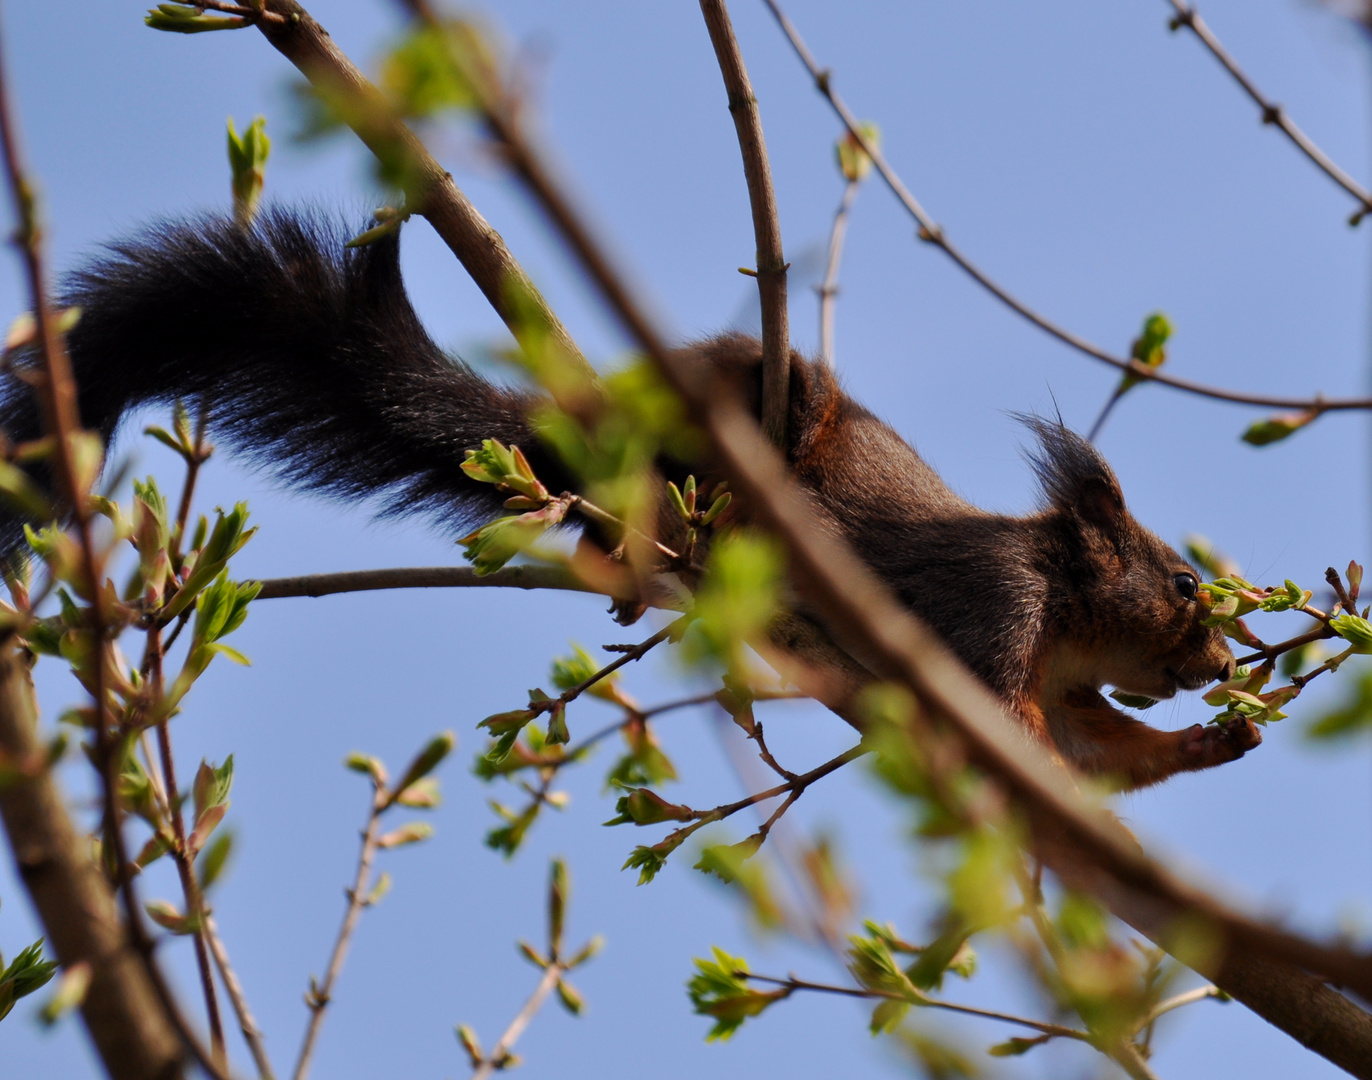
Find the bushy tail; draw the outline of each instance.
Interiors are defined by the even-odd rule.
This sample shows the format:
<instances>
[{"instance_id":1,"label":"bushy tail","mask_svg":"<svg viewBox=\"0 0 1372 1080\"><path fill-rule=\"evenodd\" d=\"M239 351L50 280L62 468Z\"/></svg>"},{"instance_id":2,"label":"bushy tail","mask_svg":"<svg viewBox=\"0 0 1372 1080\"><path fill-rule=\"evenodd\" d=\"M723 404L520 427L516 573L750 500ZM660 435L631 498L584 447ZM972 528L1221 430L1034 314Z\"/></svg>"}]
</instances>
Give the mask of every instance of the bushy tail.
<instances>
[{"instance_id":1,"label":"bushy tail","mask_svg":"<svg viewBox=\"0 0 1372 1080\"><path fill-rule=\"evenodd\" d=\"M134 239L114 244L66 281L61 302L83 310L68 338L84 424L109 439L126 411L141 404L184 401L192 416L207 406L211 434L301 488L350 497L382 496L387 512L418 510L455 526L499 505L493 487L469 480L460 468L465 451L489 437L538 453L527 415L537 396L495 386L444 353L430 340L406 297L399 269L397 236L351 251L337 223L276 208L263 212L249 229L217 215L155 226ZM17 443L41 434L36 404L27 385L10 376L0 399L0 427ZM557 471L551 463L535 461L536 467Z\"/></svg>"}]
</instances>

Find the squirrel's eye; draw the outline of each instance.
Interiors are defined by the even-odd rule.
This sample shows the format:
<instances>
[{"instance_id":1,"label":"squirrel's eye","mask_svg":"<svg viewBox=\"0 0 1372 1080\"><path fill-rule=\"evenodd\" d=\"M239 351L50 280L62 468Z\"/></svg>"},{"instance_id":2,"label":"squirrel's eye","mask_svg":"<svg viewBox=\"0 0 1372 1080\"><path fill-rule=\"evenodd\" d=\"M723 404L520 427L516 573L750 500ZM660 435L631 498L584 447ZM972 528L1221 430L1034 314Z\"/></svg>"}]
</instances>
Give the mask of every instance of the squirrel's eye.
<instances>
[{"instance_id":1,"label":"squirrel's eye","mask_svg":"<svg viewBox=\"0 0 1372 1080\"><path fill-rule=\"evenodd\" d=\"M1181 573L1174 575L1173 580L1175 586L1180 595L1187 601L1193 601L1197 598L1198 582L1195 576L1190 573Z\"/></svg>"}]
</instances>

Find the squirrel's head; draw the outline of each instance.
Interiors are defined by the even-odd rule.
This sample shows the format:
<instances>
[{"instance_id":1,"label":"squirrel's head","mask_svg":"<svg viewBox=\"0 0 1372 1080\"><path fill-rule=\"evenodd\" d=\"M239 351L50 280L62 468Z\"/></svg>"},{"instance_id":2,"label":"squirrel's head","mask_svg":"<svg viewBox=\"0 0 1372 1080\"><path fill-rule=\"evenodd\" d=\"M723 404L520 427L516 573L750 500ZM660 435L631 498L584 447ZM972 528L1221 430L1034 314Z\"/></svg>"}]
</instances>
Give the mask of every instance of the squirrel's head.
<instances>
[{"instance_id":1,"label":"squirrel's head","mask_svg":"<svg viewBox=\"0 0 1372 1080\"><path fill-rule=\"evenodd\" d=\"M1126 508L1117 478L1102 456L1090 444L1061 424L1031 417L1025 419L1038 438L1039 450L1030 457L1047 497L1044 520L1052 538L1052 558L1065 592L1050 602L1082 666L1082 678L1098 686L1108 684L1127 692L1164 700L1180 689L1195 690L1214 680L1233 676L1234 657L1220 629L1203 625L1208 612L1198 598L1199 573L1172 548L1133 518Z\"/></svg>"}]
</instances>

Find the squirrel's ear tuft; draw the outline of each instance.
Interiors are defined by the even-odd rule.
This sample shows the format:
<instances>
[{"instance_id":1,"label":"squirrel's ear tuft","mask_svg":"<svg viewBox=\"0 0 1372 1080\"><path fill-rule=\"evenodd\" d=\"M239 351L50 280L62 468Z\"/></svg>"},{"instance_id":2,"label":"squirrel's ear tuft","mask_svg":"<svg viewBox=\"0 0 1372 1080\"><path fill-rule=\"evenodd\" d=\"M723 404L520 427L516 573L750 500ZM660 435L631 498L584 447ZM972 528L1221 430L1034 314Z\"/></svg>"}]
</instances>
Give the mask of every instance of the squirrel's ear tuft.
<instances>
[{"instance_id":1,"label":"squirrel's ear tuft","mask_svg":"<svg viewBox=\"0 0 1372 1080\"><path fill-rule=\"evenodd\" d=\"M1127 514L1118 481L1108 463L1091 444L1061 423L1030 415L1019 415L1019 419L1034 432L1040 446L1026 455L1039 479L1049 505L1108 533L1116 533L1124 524Z\"/></svg>"}]
</instances>

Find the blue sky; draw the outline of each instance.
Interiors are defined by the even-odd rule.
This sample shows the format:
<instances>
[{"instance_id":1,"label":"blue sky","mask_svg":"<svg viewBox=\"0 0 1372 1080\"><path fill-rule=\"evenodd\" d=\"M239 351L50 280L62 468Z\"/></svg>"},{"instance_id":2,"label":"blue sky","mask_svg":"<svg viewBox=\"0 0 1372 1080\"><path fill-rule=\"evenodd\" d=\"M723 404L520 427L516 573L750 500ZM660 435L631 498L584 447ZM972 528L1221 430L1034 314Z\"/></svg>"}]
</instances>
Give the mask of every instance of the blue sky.
<instances>
[{"instance_id":1,"label":"blue sky","mask_svg":"<svg viewBox=\"0 0 1372 1080\"><path fill-rule=\"evenodd\" d=\"M589 646L647 636L615 627L593 599L478 591L263 601L236 637L253 668L214 667L188 700L174 731L184 768L234 752L237 857L216 899L217 916L280 1071L292 1060L305 1017L300 994L327 959L365 808L365 784L338 764L350 749L379 753L396 767L432 732L451 727L460 736L433 842L386 856L396 886L364 922L324 1031L314 1075L466 1075L451 1025L469 1022L489 1046L537 980L512 943L540 936L547 857L566 854L576 882L569 934L604 933L608 948L578 979L590 1011L577 1021L549 1008L520 1042L526 1075L695 1077L706 1070L895 1076L902 1068L848 1002L796 999L745 1028L729 1045L706 1045L680 985L712 943L749 956L758 970L838 977L829 958L754 937L730 899L678 862L643 890L618 868L638 836L599 828L612 809L599 784L609 754L569 782L573 801L509 863L482 847L491 793L467 773L482 716L517 706L570 638ZM1149 311L1166 310L1176 329L1169 363L1179 375L1254 391L1353 394L1368 388L1368 239L1345 224L1351 202L1274 133L1192 37L1167 33L1164 2L1024 4L795 2L787 8L857 114L880 122L889 160L957 242L1005 284L1055 319L1109 348L1124 350ZM181 38L145 30L137 3L67 6L26 2L5 7L4 48L59 267L147 220L228 206L223 120L264 114L276 141L267 181L271 198L337 208L352 221L378 202L360 149L347 138L308 151L290 144L289 66L253 32ZM695 5L521 2L486 10L487 19L531 64L542 130L567 179L669 329L684 340L750 319L752 233L735 137L709 42ZM1059 409L1069 425L1088 427L1115 376L1022 323L924 244L888 193L869 181L855 209L840 283L837 360L849 390L906 434L959 492L984 507L1016 513L1035 502L1014 411ZM1263 582L1320 583L1325 567L1368 557L1367 418L1333 415L1278 447L1255 451L1237 438L1256 413L1147 387L1121 402L1101 440L1136 515L1170 541L1203 532ZM1365 743L1318 752L1300 734L1325 697L1311 692L1243 762L1119 800L1129 826L1231 899L1320 931L1372 920L1372 772ZM1205 16L1254 77L1353 175L1369 177L1367 47L1347 25L1315 5L1285 0L1210 0ZM813 268L843 186L831 160L837 127L760 4L736 2L733 15L763 113L792 277L791 325L802 347L817 342ZM234 565L240 577L458 561L451 539L415 521L374 522L368 509L297 497L218 457L203 486L203 507L248 498L261 531ZM854 768L809 791L791 817L837 836L863 890L860 911L920 937L931 903L899 811ZM597 361L613 362L626 345L532 209L460 131L434 147ZM1336 1075L1240 1006L1205 1004L1164 1026L1154 1067L1165 1077ZM418 221L406 229L404 260L411 295L436 339L467 355L502 337L502 326L440 242ZM710 715L664 718L659 734L684 776L672 796L705 807L740 793ZM79 1026L40 1031L27 1001L0 1029L0 1055L15 1075L96 1075ZM848 730L818 709L773 707L768 736L784 763L809 767L850 744ZM310 9L364 68L396 25L393 4L321 0ZM38 932L8 863L0 867L0 949L11 956ZM949 996L1026 1009L1023 981L1005 965ZM675 697L686 687L674 665L655 658L627 677L645 703ZM1026 1076L1095 1076L1097 1062L1069 1050L1017 1062ZM37 673L46 718L78 698L75 683L48 660ZM1150 721L1176 727L1209 715L1194 695L1153 709ZM16 262L0 261L0 319L23 309ZM1010 1035L1001 1025L957 1025L975 1048ZM175 477L167 459L130 437L142 467ZM188 951L166 950L183 988L193 988ZM607 722L593 703L570 717L574 732ZM171 880L149 875L148 895L172 896Z\"/></svg>"}]
</instances>

